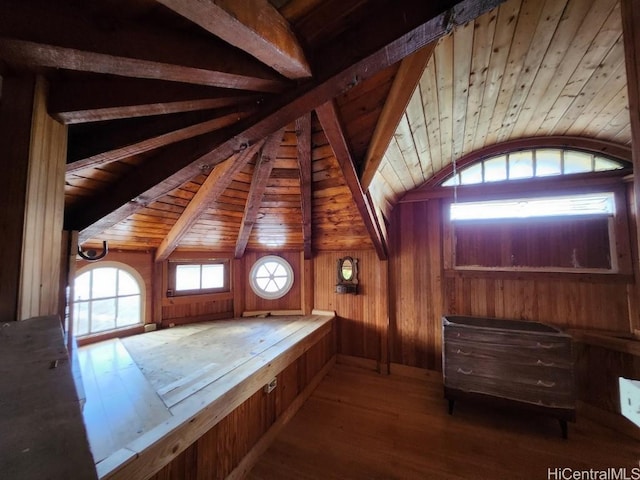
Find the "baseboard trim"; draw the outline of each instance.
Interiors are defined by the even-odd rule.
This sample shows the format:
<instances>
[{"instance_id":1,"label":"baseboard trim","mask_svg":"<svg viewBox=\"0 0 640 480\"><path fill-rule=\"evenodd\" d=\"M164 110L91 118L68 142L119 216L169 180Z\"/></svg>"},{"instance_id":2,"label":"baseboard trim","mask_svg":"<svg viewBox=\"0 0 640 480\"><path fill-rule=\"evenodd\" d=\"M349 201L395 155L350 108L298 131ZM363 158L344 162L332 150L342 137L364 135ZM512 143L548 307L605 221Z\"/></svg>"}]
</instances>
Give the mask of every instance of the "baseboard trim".
<instances>
[{"instance_id":1,"label":"baseboard trim","mask_svg":"<svg viewBox=\"0 0 640 480\"><path fill-rule=\"evenodd\" d=\"M578 422L581 415L593 421L627 436L640 441L640 429L631 422L621 415L604 410L580 400L577 403Z\"/></svg>"}]
</instances>

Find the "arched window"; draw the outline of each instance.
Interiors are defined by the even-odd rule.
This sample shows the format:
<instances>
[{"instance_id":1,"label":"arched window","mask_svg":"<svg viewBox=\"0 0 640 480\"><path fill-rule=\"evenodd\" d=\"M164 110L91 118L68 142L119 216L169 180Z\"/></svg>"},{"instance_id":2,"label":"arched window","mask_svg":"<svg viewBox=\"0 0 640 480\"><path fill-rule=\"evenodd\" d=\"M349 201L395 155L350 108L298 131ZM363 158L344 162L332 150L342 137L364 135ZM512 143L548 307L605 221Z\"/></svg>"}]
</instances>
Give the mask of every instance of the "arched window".
<instances>
[{"instance_id":1,"label":"arched window","mask_svg":"<svg viewBox=\"0 0 640 480\"><path fill-rule=\"evenodd\" d=\"M257 260L251 269L249 277L250 285L255 294L264 299L277 299L286 295L293 286L294 278L293 270L291 266L286 260L281 257L273 255L268 255Z\"/></svg>"},{"instance_id":2,"label":"arched window","mask_svg":"<svg viewBox=\"0 0 640 480\"><path fill-rule=\"evenodd\" d=\"M468 185L503 181L566 175L580 173L598 172L621 169L626 167L625 163L596 154L575 150L552 148L539 148L537 149L521 150L488 157L468 165L449 177L443 182L442 186Z\"/></svg>"},{"instance_id":3,"label":"arched window","mask_svg":"<svg viewBox=\"0 0 640 480\"><path fill-rule=\"evenodd\" d=\"M73 305L74 333L76 337L80 337L143 324L143 306L144 282L136 271L123 264L115 262L100 262L100 264L91 265L80 270L75 280Z\"/></svg>"}]
</instances>

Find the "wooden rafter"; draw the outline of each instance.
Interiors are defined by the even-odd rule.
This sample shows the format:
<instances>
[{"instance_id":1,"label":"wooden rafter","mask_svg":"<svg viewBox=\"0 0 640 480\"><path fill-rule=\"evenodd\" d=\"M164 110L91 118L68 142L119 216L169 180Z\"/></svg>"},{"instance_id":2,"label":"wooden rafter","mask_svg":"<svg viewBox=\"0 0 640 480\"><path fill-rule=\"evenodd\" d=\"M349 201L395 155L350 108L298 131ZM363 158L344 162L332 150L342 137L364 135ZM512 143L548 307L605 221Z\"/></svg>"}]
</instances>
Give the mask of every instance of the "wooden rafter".
<instances>
[{"instance_id":1,"label":"wooden rafter","mask_svg":"<svg viewBox=\"0 0 640 480\"><path fill-rule=\"evenodd\" d=\"M206 121L179 128L171 129L162 133L145 134L145 138L138 140L132 140L132 134L138 136L141 132L137 130L126 129L125 132L118 132L111 138L106 139L111 145L108 150L104 151L71 161L66 166L67 173L76 172L83 169L96 167L120 160L187 139L191 138L226 127L235 123L248 115L248 112L242 112L234 111ZM105 141L104 134L101 141Z\"/></svg>"},{"instance_id":2,"label":"wooden rafter","mask_svg":"<svg viewBox=\"0 0 640 480\"><path fill-rule=\"evenodd\" d=\"M364 166L361 183L363 189L367 190L382 160L386 150L406 109L409 102L427 64L433 53L437 42L433 42L404 59L401 63L377 124L364 161Z\"/></svg>"},{"instance_id":3,"label":"wooden rafter","mask_svg":"<svg viewBox=\"0 0 640 480\"><path fill-rule=\"evenodd\" d=\"M342 171L343 176L369 235L378 255L381 260L387 260L387 248L373 212L363 191L358 178L348 144L343 131L334 101L330 101L316 108L316 113Z\"/></svg>"},{"instance_id":4,"label":"wooden rafter","mask_svg":"<svg viewBox=\"0 0 640 480\"><path fill-rule=\"evenodd\" d=\"M143 28L140 24L130 25L122 21L116 28L106 28L91 8L96 6L84 1L81 8L70 2L61 2L5 0L0 18L0 57L8 63L33 67L48 67L140 78L147 78L248 90L273 92L282 90L284 83L276 73L250 56L214 39L209 40L165 30L161 32Z\"/></svg>"},{"instance_id":5,"label":"wooden rafter","mask_svg":"<svg viewBox=\"0 0 640 480\"><path fill-rule=\"evenodd\" d=\"M266 0L219 0L204 2L196 0L156 0L159 2L231 44L250 54L288 78L295 79L307 78L311 76L311 70L300 45L287 22L280 14L277 9Z\"/></svg>"},{"instance_id":6,"label":"wooden rafter","mask_svg":"<svg viewBox=\"0 0 640 480\"><path fill-rule=\"evenodd\" d=\"M304 257L306 260L311 259L312 255L312 166L311 143L311 112L295 120L295 124L297 140L297 155L299 166L300 175L301 195L302 226L303 230L303 245Z\"/></svg>"},{"instance_id":7,"label":"wooden rafter","mask_svg":"<svg viewBox=\"0 0 640 480\"><path fill-rule=\"evenodd\" d=\"M253 158L262 143L257 143L240 153L217 165L196 193L180 217L173 226L158 248L155 257L156 262L165 260L175 250L183 236L187 233L212 202L216 201L232 181L234 176Z\"/></svg>"},{"instance_id":8,"label":"wooden rafter","mask_svg":"<svg viewBox=\"0 0 640 480\"><path fill-rule=\"evenodd\" d=\"M65 124L74 124L167 114L220 108L256 102L260 97L254 94L243 94L225 89L157 80L122 78L112 78L107 80L84 79L53 82L49 88L48 111L53 117Z\"/></svg>"},{"instance_id":9,"label":"wooden rafter","mask_svg":"<svg viewBox=\"0 0 640 480\"><path fill-rule=\"evenodd\" d=\"M261 151L254 171L249 193L236 243L235 252L235 257L240 258L243 256L252 230L260 208L263 196L271 174L283 136L284 130L280 130L267 138Z\"/></svg>"},{"instance_id":10,"label":"wooden rafter","mask_svg":"<svg viewBox=\"0 0 640 480\"><path fill-rule=\"evenodd\" d=\"M163 195L199 174L202 164L214 165L292 122L302 115L349 89L360 81L397 62L447 33L459 22L464 23L499 5L504 0L464 0L457 3L451 2L452 9L444 11L440 8L435 12L420 2L417 7L414 0L400 0L388 6L387 12L376 10L373 22L359 24L319 52L327 55L313 80L265 104L261 114L242 122L222 142L217 136L211 139L181 142L178 156L171 150L162 152L153 161L155 169L152 176L141 178L137 172L120 181L115 195L101 199L99 207L92 199L69 212L67 226L80 231L81 242L86 235L96 235L113 225L112 221L143 207L145 202ZM356 33L363 39L352 46L348 58L338 54ZM150 182L162 172L164 181ZM410 26L403 12L412 12ZM131 202L131 198L142 198L142 202ZM388 20L386 26L381 24L382 19Z\"/></svg>"}]
</instances>

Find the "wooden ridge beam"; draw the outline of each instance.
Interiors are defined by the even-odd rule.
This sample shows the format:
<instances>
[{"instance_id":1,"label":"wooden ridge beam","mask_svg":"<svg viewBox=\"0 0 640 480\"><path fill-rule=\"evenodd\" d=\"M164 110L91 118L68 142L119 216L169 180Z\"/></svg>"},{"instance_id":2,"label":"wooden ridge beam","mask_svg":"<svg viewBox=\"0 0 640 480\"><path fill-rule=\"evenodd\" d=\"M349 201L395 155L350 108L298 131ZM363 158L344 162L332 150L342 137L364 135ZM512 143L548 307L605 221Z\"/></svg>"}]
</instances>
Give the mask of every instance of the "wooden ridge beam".
<instances>
[{"instance_id":1,"label":"wooden ridge beam","mask_svg":"<svg viewBox=\"0 0 640 480\"><path fill-rule=\"evenodd\" d=\"M290 26L274 6L266 0L217 0L205 2L198 0L157 0L157 1L222 39L248 53L290 79L311 78L311 70L303 51Z\"/></svg>"},{"instance_id":2,"label":"wooden ridge beam","mask_svg":"<svg viewBox=\"0 0 640 480\"><path fill-rule=\"evenodd\" d=\"M103 199L103 206L93 206L94 198L76 208L68 216L81 238L101 232L113 224L103 219L111 212L134 207L131 203L132 198L153 199L163 195L199 174L202 164L214 165L291 123L304 114L351 88L360 81L397 62L447 33L459 22L466 22L499 5L505 0L463 0L457 3L447 2L451 9L437 13L417 0L399 0L388 6L388 17L401 24L381 26L379 16L385 17L385 12L375 11L372 24L357 24L352 30L336 40L336 45L330 45L319 51L339 56L326 59L327 64L317 72L314 79L266 103L260 113L241 122L221 142L218 138L201 140L176 147L184 150L175 156L171 156L171 151L163 153L152 161L156 169L151 173L156 179L160 172L166 172L163 182L149 185L150 177L141 179L136 173L118 184L117 194ZM340 48L344 49L351 35L359 32L371 42L358 42L349 49L349 55L338 55ZM411 20L416 26L407 26L407 17ZM144 208L144 200L137 207Z\"/></svg>"},{"instance_id":3,"label":"wooden ridge beam","mask_svg":"<svg viewBox=\"0 0 640 480\"><path fill-rule=\"evenodd\" d=\"M278 150L282 141L284 130L283 128L266 139L265 143L261 151L255 167L247 201L240 227L235 249L235 258L242 258L261 205L262 199L277 157Z\"/></svg>"},{"instance_id":4,"label":"wooden ridge beam","mask_svg":"<svg viewBox=\"0 0 640 480\"><path fill-rule=\"evenodd\" d=\"M341 169L347 185L380 260L387 260L387 247L369 203L362 189L355 169L350 151L336 108L334 101L329 101L315 109L320 122L330 144Z\"/></svg>"},{"instance_id":5,"label":"wooden ridge beam","mask_svg":"<svg viewBox=\"0 0 640 480\"><path fill-rule=\"evenodd\" d=\"M201 216L211 203L215 202L229 185L237 173L241 171L254 156L263 143L257 143L216 166L196 193L170 231L162 241L156 252L155 262L166 260L178 245L180 241Z\"/></svg>"},{"instance_id":6,"label":"wooden ridge beam","mask_svg":"<svg viewBox=\"0 0 640 480\"><path fill-rule=\"evenodd\" d=\"M307 113L295 121L296 134L297 138L297 155L300 173L301 195L302 226L303 232L303 245L304 259L308 260L312 258L312 163L311 140L312 133L311 126L311 113Z\"/></svg>"},{"instance_id":7,"label":"wooden ridge beam","mask_svg":"<svg viewBox=\"0 0 640 480\"><path fill-rule=\"evenodd\" d=\"M9 64L66 69L140 78L146 78L247 90L271 92L281 91L286 83L282 77L252 57L214 38L191 35L182 31L156 30L123 21L116 22L116 26L109 25L109 20L100 21L99 6L88 2L50 2L43 0L5 0L0 18L0 57Z\"/></svg>"},{"instance_id":8,"label":"wooden ridge beam","mask_svg":"<svg viewBox=\"0 0 640 480\"><path fill-rule=\"evenodd\" d=\"M213 109L255 103L260 99L259 95L213 87L155 80L127 78L96 79L71 80L52 82L49 89L48 110L50 115L65 124L74 124L103 121Z\"/></svg>"},{"instance_id":9,"label":"wooden ridge beam","mask_svg":"<svg viewBox=\"0 0 640 480\"><path fill-rule=\"evenodd\" d=\"M112 135L106 134L108 139L103 132L100 138L101 143L107 143L111 145L108 150L81 158L73 160L66 165L66 173L73 173L88 168L93 168L136 155L174 143L227 127L247 116L250 112L235 112L223 114L215 118L183 127L171 128L163 127L162 123L156 128L160 131L151 133L148 125L142 125L143 131L126 128L124 132L118 131ZM145 138L137 140L131 138L140 137L141 132Z\"/></svg>"},{"instance_id":10,"label":"wooden ridge beam","mask_svg":"<svg viewBox=\"0 0 640 480\"><path fill-rule=\"evenodd\" d=\"M364 161L364 167L361 178L362 189L367 190L380 164L392 138L425 69L427 64L433 53L437 42L433 42L404 59L401 63L378 121Z\"/></svg>"}]
</instances>

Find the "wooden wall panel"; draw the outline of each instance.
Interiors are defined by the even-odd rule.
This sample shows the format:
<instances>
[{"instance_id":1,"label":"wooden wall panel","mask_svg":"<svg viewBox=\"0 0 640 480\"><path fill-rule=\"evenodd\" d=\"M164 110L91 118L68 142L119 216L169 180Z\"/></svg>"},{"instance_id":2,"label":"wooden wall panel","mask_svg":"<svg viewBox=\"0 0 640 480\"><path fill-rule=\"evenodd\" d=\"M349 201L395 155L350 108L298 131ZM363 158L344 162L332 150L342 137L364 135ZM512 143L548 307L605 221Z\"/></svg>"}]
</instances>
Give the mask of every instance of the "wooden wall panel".
<instances>
[{"instance_id":1,"label":"wooden wall panel","mask_svg":"<svg viewBox=\"0 0 640 480\"><path fill-rule=\"evenodd\" d=\"M37 316L59 314L58 295L61 282L61 249L64 209L64 181L67 145L67 127L54 120L47 112L47 103L48 85L42 77L38 77L36 81L31 130L31 140L24 220L24 233L22 251L21 281L19 299L19 320Z\"/></svg>"},{"instance_id":2,"label":"wooden wall panel","mask_svg":"<svg viewBox=\"0 0 640 480\"><path fill-rule=\"evenodd\" d=\"M301 256L299 252L247 252L244 256L244 272L234 272L241 275L246 284L245 293L245 311L272 310L302 310L302 269ZM266 300L257 296L249 286L248 276L252 267L257 260L266 255L275 255L280 256L289 262L294 272L294 283L292 288L283 298L272 300Z\"/></svg>"},{"instance_id":3,"label":"wooden wall panel","mask_svg":"<svg viewBox=\"0 0 640 480\"><path fill-rule=\"evenodd\" d=\"M0 259L2 266L0 270L0 322L16 321L18 313L18 289L19 289L25 201L29 156L32 105L35 85L35 77L2 77L0 109L0 151L3 157L3 165L11 165L12 168L5 168L0 178L0 201L3 207L0 211Z\"/></svg>"},{"instance_id":4,"label":"wooden wall panel","mask_svg":"<svg viewBox=\"0 0 640 480\"><path fill-rule=\"evenodd\" d=\"M224 479L229 475L242 459L275 422L335 354L335 345L333 339L333 331L331 331L277 375L277 388L270 394L266 394L262 389L256 392L246 401L218 423L171 462L153 476L151 480L181 480L188 479L199 480Z\"/></svg>"},{"instance_id":5,"label":"wooden wall panel","mask_svg":"<svg viewBox=\"0 0 640 480\"><path fill-rule=\"evenodd\" d=\"M521 272L457 272L443 269L449 263L443 253L441 206L439 199L426 202L399 204L394 211L391 227L390 291L391 301L391 358L393 362L430 369L440 369L441 345L441 316L447 314L471 315L522 319L556 324L562 328L596 329L629 332L629 311L626 282L615 276L584 274L559 275Z\"/></svg>"},{"instance_id":6,"label":"wooden wall panel","mask_svg":"<svg viewBox=\"0 0 640 480\"><path fill-rule=\"evenodd\" d=\"M315 277L315 296L314 305L316 309L335 311L337 316L337 331L338 353L373 359L386 363L387 359L382 356L387 347L381 343L386 339L388 318L387 262L379 260L374 250L353 250L355 251L321 252L316 255L314 267ZM359 272L358 295L336 293L335 288L337 281L337 260L345 256L350 256L358 260Z\"/></svg>"},{"instance_id":7,"label":"wooden wall panel","mask_svg":"<svg viewBox=\"0 0 640 480\"><path fill-rule=\"evenodd\" d=\"M392 303L391 308L390 345L391 362L431 369L440 369L441 361L441 321L443 301L442 292L442 267L440 215L440 203L438 200L413 204L400 204L395 210L390 232L390 283Z\"/></svg>"}]
</instances>

